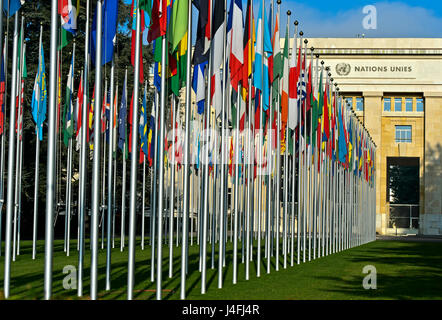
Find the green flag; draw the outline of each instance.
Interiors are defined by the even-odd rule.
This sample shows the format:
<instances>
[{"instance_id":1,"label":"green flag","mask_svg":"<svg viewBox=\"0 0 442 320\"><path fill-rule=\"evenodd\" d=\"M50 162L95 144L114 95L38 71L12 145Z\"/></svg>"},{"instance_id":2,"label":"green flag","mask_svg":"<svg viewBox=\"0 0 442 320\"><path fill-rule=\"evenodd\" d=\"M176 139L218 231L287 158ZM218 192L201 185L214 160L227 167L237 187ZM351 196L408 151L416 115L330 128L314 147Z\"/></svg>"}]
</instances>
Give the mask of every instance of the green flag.
<instances>
[{"instance_id":1,"label":"green flag","mask_svg":"<svg viewBox=\"0 0 442 320\"><path fill-rule=\"evenodd\" d=\"M169 28L170 32L169 38L172 45L170 50L173 52L175 51L179 43L183 38L187 31L188 23L188 0L175 0L172 11L172 15Z\"/></svg>"},{"instance_id":2,"label":"green flag","mask_svg":"<svg viewBox=\"0 0 442 320\"><path fill-rule=\"evenodd\" d=\"M65 46L69 44L69 43L73 38L73 37L72 33L66 30L62 27L61 26L60 35L60 44L58 48L58 50L60 50L64 48Z\"/></svg>"}]
</instances>

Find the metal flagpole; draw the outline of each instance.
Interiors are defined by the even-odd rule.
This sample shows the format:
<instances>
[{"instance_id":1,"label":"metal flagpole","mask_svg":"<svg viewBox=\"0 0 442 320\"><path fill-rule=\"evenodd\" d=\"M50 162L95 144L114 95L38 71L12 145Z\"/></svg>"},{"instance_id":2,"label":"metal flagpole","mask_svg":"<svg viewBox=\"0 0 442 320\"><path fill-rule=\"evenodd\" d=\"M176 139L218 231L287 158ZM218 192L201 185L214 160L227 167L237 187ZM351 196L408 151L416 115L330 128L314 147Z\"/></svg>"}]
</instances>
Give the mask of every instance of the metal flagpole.
<instances>
[{"instance_id":1,"label":"metal flagpole","mask_svg":"<svg viewBox=\"0 0 442 320\"><path fill-rule=\"evenodd\" d=\"M67 174L66 207L65 218L67 221L66 247L66 253L69 257L70 249L70 229L71 209L72 187L72 159L73 155L72 154L73 148L72 137L70 137L68 145ZM73 75L75 74L74 70L75 60L75 40L74 38L73 47L73 57L72 62L73 60L72 75L70 87L73 88L73 82L74 80ZM71 115L72 113L72 109L70 109ZM71 103L70 101L67 103ZM72 96L71 99L72 101Z\"/></svg>"},{"instance_id":2,"label":"metal flagpole","mask_svg":"<svg viewBox=\"0 0 442 320\"><path fill-rule=\"evenodd\" d=\"M125 130L125 135L126 135L124 144L123 145L123 170L122 175L123 173L122 180L122 195L121 216L121 224L120 247L120 251L122 252L125 245L125 220L126 198L126 175L127 169L126 171L127 165L126 152L127 144L126 146L127 141L126 136L127 138L127 130ZM125 95L127 100L127 88L126 86L122 89L126 91ZM126 67L125 74L125 81L126 83L127 75L127 69Z\"/></svg>"},{"instance_id":3,"label":"metal flagpole","mask_svg":"<svg viewBox=\"0 0 442 320\"><path fill-rule=\"evenodd\" d=\"M90 9L89 0L86 0L86 15L85 38L85 43L84 74L83 99L82 118L81 137L80 169L80 173L81 173L79 182L80 186L79 209L80 226L79 229L79 243L78 266L77 293L79 297L83 295L83 267L85 240L84 231L86 208L86 197L87 159L87 135L86 137L87 127L89 122L87 117L88 115L87 109L88 101L88 82L89 60L88 47L89 49L89 15Z\"/></svg>"},{"instance_id":4,"label":"metal flagpole","mask_svg":"<svg viewBox=\"0 0 442 320\"><path fill-rule=\"evenodd\" d=\"M176 132L175 128L177 108L176 105L176 97L172 95L172 110L171 108L172 116L172 140L173 138L172 147L172 152L170 166L170 196L169 201L170 199L169 222L169 278L172 278L173 274L173 235L174 219L175 197L175 150L176 146L175 142ZM176 235L178 239L178 229ZM177 215L177 221L178 219L178 213Z\"/></svg>"},{"instance_id":5,"label":"metal flagpole","mask_svg":"<svg viewBox=\"0 0 442 320\"><path fill-rule=\"evenodd\" d=\"M146 157L143 153L143 167L142 186L142 199L141 218L141 249L144 250L145 234L145 206L146 178ZM147 119L143 120L146 121L146 120Z\"/></svg>"},{"instance_id":6,"label":"metal flagpole","mask_svg":"<svg viewBox=\"0 0 442 320\"><path fill-rule=\"evenodd\" d=\"M156 295L156 300L161 300L162 274L162 222L163 212L164 172L164 153L165 121L166 95L166 63L167 41L166 37L164 34L161 39L162 43L161 72L161 87L160 123L159 127L160 131L158 147L159 159L159 169L158 211L157 240L157 272ZM137 26L140 24L137 21Z\"/></svg>"},{"instance_id":7,"label":"metal flagpole","mask_svg":"<svg viewBox=\"0 0 442 320\"><path fill-rule=\"evenodd\" d=\"M142 199L141 220L141 225L142 223L141 232L141 249L144 250L145 236L145 203L146 175L146 154L145 156L143 152L143 168L142 189ZM145 86L144 91L146 94L147 88L147 81L145 81ZM144 120L144 124L145 124L147 120L145 117ZM144 110L145 114L147 114L147 110ZM148 106L144 106L145 108Z\"/></svg>"},{"instance_id":8,"label":"metal flagpole","mask_svg":"<svg viewBox=\"0 0 442 320\"><path fill-rule=\"evenodd\" d=\"M218 288L222 288L223 282L223 269L224 249L225 243L224 239L225 235L224 232L224 226L227 222L224 218L227 211L224 199L227 195L225 192L226 165L227 161L225 147L227 143L225 130L226 126L226 117L227 91L227 70L225 70L227 57L226 52L226 45L223 45L223 76L222 91L223 97L221 109L221 166L220 189L220 197L219 236L219 250L218 273ZM227 10L227 0L224 0L224 6L225 10L224 14L223 35L223 43L226 43L226 32Z\"/></svg>"},{"instance_id":9,"label":"metal flagpole","mask_svg":"<svg viewBox=\"0 0 442 320\"><path fill-rule=\"evenodd\" d=\"M111 269L111 233L113 215L113 203L114 199L112 196L112 189L113 169L113 160L114 130L113 126L114 122L114 108L116 108L115 104L114 95L114 85L115 63L115 56L112 56L110 82L110 95L109 126L109 139L108 162L108 181L107 214L107 218L106 253L106 290L110 290L111 286L111 281L110 277Z\"/></svg>"},{"instance_id":10,"label":"metal flagpole","mask_svg":"<svg viewBox=\"0 0 442 320\"><path fill-rule=\"evenodd\" d=\"M1 161L0 170L0 257L2 254L2 221L3 217L4 193L4 168L5 136L5 129L3 132L1 139L1 153L0 157ZM6 56L7 55L3 56L4 50L3 52L3 47L7 41L7 37L5 32L5 40L3 44L3 39L1 35L3 32L3 14L0 14L0 49L2 53L0 56L2 56L3 61L6 62ZM5 77L4 102L6 107L6 84L7 72L6 63L4 63ZM3 8L3 0L0 0L0 8ZM3 122L3 127L5 124ZM7 18L7 22L9 21ZM6 113L6 108L5 111Z\"/></svg>"},{"instance_id":11,"label":"metal flagpole","mask_svg":"<svg viewBox=\"0 0 442 320\"><path fill-rule=\"evenodd\" d=\"M302 82L300 88L300 98L297 94L296 108L299 106L297 126L298 126L298 162L297 183L298 187L297 192L297 212L296 217L297 251L297 264L300 264L300 219L301 209L300 205L301 201L301 171L302 167L301 154L301 125L302 95ZM293 157L293 166L292 173L293 171L292 184L292 227L291 250L291 266L295 265L294 264L294 243L295 213L295 194L296 182L294 178L296 175L296 134L294 130L293 134L294 138ZM294 25L295 25L294 40L294 51L292 51L292 56L294 53L296 57L295 61L297 62L302 57L297 56L298 52L297 42L298 28L298 22L299 21L295 20ZM298 86L299 84L299 79L300 78L296 79ZM300 43L300 47L302 47L302 37ZM300 71L300 72L304 73L304 70Z\"/></svg>"},{"instance_id":12,"label":"metal flagpole","mask_svg":"<svg viewBox=\"0 0 442 320\"><path fill-rule=\"evenodd\" d=\"M17 129L18 138L19 143L18 148L19 149L18 174L17 193L18 191L17 206L18 217L17 226L18 226L17 233L17 255L21 254L20 253L20 241L21 219L21 196L22 174L23 152L23 103L24 85L24 81L22 80L22 76L24 65L24 60L26 49L26 45L23 38L22 43L24 43L22 47L22 61L20 71L20 79L19 86L20 84L19 99L19 113L18 115L19 119Z\"/></svg>"},{"instance_id":13,"label":"metal flagpole","mask_svg":"<svg viewBox=\"0 0 442 320\"><path fill-rule=\"evenodd\" d=\"M115 229L116 207L116 183L117 173L116 156L116 152L117 130L117 126L115 125L116 126L112 128L113 134L112 146L113 152L113 186L112 209L112 248L115 248ZM113 127L114 125L118 118L117 112L118 98L118 80L115 86L115 94L114 107L113 107L115 111L114 116L114 120L112 124Z\"/></svg>"},{"instance_id":14,"label":"metal flagpole","mask_svg":"<svg viewBox=\"0 0 442 320\"><path fill-rule=\"evenodd\" d=\"M96 43L95 80L95 103L94 110L95 114L94 121L94 128L95 132L94 137L93 162L92 181L92 212L91 235L91 266L90 295L92 300L97 300L97 283L98 277L97 273L98 269L98 222L100 210L99 205L100 199L99 195L101 143L100 131L101 125L101 109L100 105L101 99L102 73L101 75L102 61L102 37L97 37ZM97 5L96 9L97 15L97 34L102 35L102 18L103 12L102 8L103 0L97 0Z\"/></svg>"},{"instance_id":15,"label":"metal flagpole","mask_svg":"<svg viewBox=\"0 0 442 320\"><path fill-rule=\"evenodd\" d=\"M36 148L35 173L34 178L35 182L34 187L34 205L33 210L34 208L33 219L33 238L32 255L32 259L35 260L36 254L37 229L38 217L38 199L39 191L38 193L39 183L39 174L40 144L39 129L36 123ZM40 32L38 68L40 68L41 62L41 53L42 37L43 27L41 22L40 25ZM39 114L40 102L40 98L38 95L37 110L37 114ZM4 133L2 136L2 164L3 162L3 145L4 139L3 141Z\"/></svg>"},{"instance_id":16,"label":"metal flagpole","mask_svg":"<svg viewBox=\"0 0 442 320\"><path fill-rule=\"evenodd\" d=\"M276 197L275 201L276 205L276 236L275 234L276 239L275 270L279 272L279 254L280 220L280 185L281 168L280 159L280 126L281 116L279 92L278 93L276 105L277 111L277 119L276 117L277 129L276 138L277 148L275 157L276 159L276 170L275 174L276 178ZM278 17L280 17L280 6L281 0L277 0L278 8ZM278 78L277 82L280 83L280 78ZM280 39L275 39L275 41L280 41ZM281 88L278 83L278 89ZM277 29L280 29L279 25Z\"/></svg>"},{"instance_id":17,"label":"metal flagpole","mask_svg":"<svg viewBox=\"0 0 442 320\"><path fill-rule=\"evenodd\" d=\"M3 209L5 200L4 193L4 185L5 163L5 141L6 131L4 127L3 132L1 139L1 152L0 159L1 157L0 173L0 189L1 187L0 194L0 257L2 254L2 229ZM5 38L3 46L0 48L4 48L2 52L3 54L2 58L4 65L4 70L7 70L7 47L8 41L7 36L8 32L5 32ZM7 91L7 72L5 72L4 99L3 103L5 107L4 116L6 119ZM0 30L3 30L2 25L3 20L2 20L4 16L0 15ZM2 0L0 0L0 5L2 5ZM0 39L0 45L2 42L0 37ZM5 126L5 121L2 125Z\"/></svg>"},{"instance_id":18,"label":"metal flagpole","mask_svg":"<svg viewBox=\"0 0 442 320\"><path fill-rule=\"evenodd\" d=\"M302 213L303 219L303 262L306 263L306 244L307 222L308 214L307 210L310 209L307 204L308 198L307 192L309 184L308 177L308 160L309 146L307 142L307 123L306 110L307 96L304 102L304 149L303 166L304 170L303 185L303 215ZM308 41L306 38L304 41L305 46L303 51L305 64L306 64L306 50ZM300 46L302 47L302 39L303 33L302 30L300 34L301 40ZM305 71L303 77L303 83L305 80ZM311 66L313 62L311 59Z\"/></svg>"},{"instance_id":19,"label":"metal flagpole","mask_svg":"<svg viewBox=\"0 0 442 320\"><path fill-rule=\"evenodd\" d=\"M287 267L287 257L288 249L287 251L288 244L287 240L288 232L287 228L288 220L287 221L288 215L288 191L289 187L288 182L289 179L287 175L289 174L288 165L289 161L288 156L288 126L286 126L284 134L285 134L285 138L284 163L284 202L283 209L284 207L283 218L283 258L284 256L283 265L284 269L288 268ZM286 32L289 32L291 10L287 10L287 23ZM280 146L280 140L277 145ZM292 180L295 181L294 177L293 175ZM289 43L286 44L290 47ZM290 32L287 36L289 37ZM291 205L294 207L294 204ZM291 191L294 192L294 190ZM279 233L279 227L278 230Z\"/></svg>"},{"instance_id":20,"label":"metal flagpole","mask_svg":"<svg viewBox=\"0 0 442 320\"><path fill-rule=\"evenodd\" d=\"M159 139L158 135L159 129L159 112L158 93L155 88L155 105L154 103L155 111L155 135L154 150L153 173L153 201L151 207L151 233L150 237L151 245L151 280L153 283L155 276L155 247L156 225L155 226L156 219L156 214L157 202L159 199L157 196L157 176L159 161L158 162L159 156Z\"/></svg>"},{"instance_id":21,"label":"metal flagpole","mask_svg":"<svg viewBox=\"0 0 442 320\"><path fill-rule=\"evenodd\" d=\"M14 173L14 160L15 162L14 152L8 152L8 165L7 196L6 219L5 249L4 290L4 294L5 298L9 298L10 280L11 249L11 231L12 215L14 203L13 195ZM17 69L17 58L18 36L18 13L16 13L14 21L13 52L12 74L11 93L11 97L15 97L16 91L17 73L13 71ZM12 98L10 102L9 140L9 150L14 150L15 146L14 126L15 122L15 105L16 99ZM56 5L55 7L55 14L56 12ZM54 14L54 7L53 12Z\"/></svg>"},{"instance_id":22,"label":"metal flagpole","mask_svg":"<svg viewBox=\"0 0 442 320\"><path fill-rule=\"evenodd\" d=\"M235 179L235 191L234 200L235 198L234 207L234 219L233 242L233 284L237 284L237 262L238 240L238 225L239 203L239 198L240 194L239 185L239 164L240 158L239 129L241 109L240 94L239 89L237 93L236 118L235 145L235 173L234 171Z\"/></svg>"},{"instance_id":23,"label":"metal flagpole","mask_svg":"<svg viewBox=\"0 0 442 320\"><path fill-rule=\"evenodd\" d=\"M190 169L190 154L191 112L191 86L186 84L186 95L185 118L185 124L184 157L183 162L184 166L183 192L183 215L182 236L181 259L181 276L180 299L185 299L186 295L186 276L187 270L188 248L188 230L190 186L189 185L190 179L189 175ZM191 55L190 53L192 49L192 1L188 0L188 11L187 42L186 72L186 79L187 83L190 83L191 73ZM192 214L193 216L193 209Z\"/></svg>"},{"instance_id":24,"label":"metal flagpole","mask_svg":"<svg viewBox=\"0 0 442 320\"><path fill-rule=\"evenodd\" d=\"M18 101L17 112L17 122L14 121L13 126L17 125L16 135L17 147L15 150L16 154L15 170L16 170L14 190L14 216L13 223L14 221L13 236L13 253L12 258L14 262L16 258L17 248L17 239L18 209L18 205L19 189L18 191L19 183L19 175L20 153L20 140L19 136L20 132L19 128L20 124L21 98L21 72L23 68L23 62L24 52L23 47L24 39L23 35L24 23L24 17L22 14L21 18L20 39L21 43L19 44L20 50L19 64L18 69L12 69L12 73L17 73L16 86L16 96L12 96L15 100L15 97L18 96L17 103ZM11 147L12 152L14 152L14 148Z\"/></svg>"},{"instance_id":25,"label":"metal flagpole","mask_svg":"<svg viewBox=\"0 0 442 320\"><path fill-rule=\"evenodd\" d=\"M136 40L135 53L134 84L132 124L132 149L131 160L130 183L129 223L129 247L128 270L128 280L127 299L132 301L133 295L135 264L135 254L136 206L137 194L136 190L137 184L137 154L138 147L137 143L138 139L138 126L139 121L138 116L139 94L140 60L141 48L140 41L141 33L140 29L141 23L139 6L137 4L136 12L136 31L135 42ZM161 242L159 242L159 254L160 250ZM159 227L159 236L162 230ZM162 93L165 91L162 86ZM162 189L160 185L160 194ZM162 67L166 66L162 63ZM160 200L160 208L162 202ZM161 237L159 237L159 241L161 241ZM164 78L162 77L162 82Z\"/></svg>"},{"instance_id":26,"label":"metal flagpole","mask_svg":"<svg viewBox=\"0 0 442 320\"><path fill-rule=\"evenodd\" d=\"M49 113L48 122L49 126L48 133L48 149L47 154L46 213L45 254L44 296L46 300L50 299L52 292L52 275L53 241L53 219L54 215L55 169L56 111L57 83L56 84L57 68L57 63L55 63L57 55L57 42L58 18L57 14L58 4L57 0L52 0L51 11L51 37L50 60L49 104ZM15 99L11 99L11 123L15 123ZM12 165L13 157L10 152L9 157L10 161L8 165L8 180L12 177ZM16 61L14 62L16 55L16 34L14 34L14 41L13 70L16 70ZM14 140L12 136L13 132L13 128L10 124L10 136L9 143L11 149L14 145ZM15 87L16 80L13 74L12 87ZM12 196L12 189L8 188L8 196L10 191ZM12 182L8 181L8 185L12 187ZM7 298L9 294L5 291L5 297ZM13 89L11 97L15 96ZM17 27L15 27L15 33L17 32ZM5 277L5 287L6 285L6 275ZM15 25L18 24L16 19ZM6 263L5 268L5 275L6 273ZM8 292L9 290L9 282L8 284Z\"/></svg>"}]
</instances>

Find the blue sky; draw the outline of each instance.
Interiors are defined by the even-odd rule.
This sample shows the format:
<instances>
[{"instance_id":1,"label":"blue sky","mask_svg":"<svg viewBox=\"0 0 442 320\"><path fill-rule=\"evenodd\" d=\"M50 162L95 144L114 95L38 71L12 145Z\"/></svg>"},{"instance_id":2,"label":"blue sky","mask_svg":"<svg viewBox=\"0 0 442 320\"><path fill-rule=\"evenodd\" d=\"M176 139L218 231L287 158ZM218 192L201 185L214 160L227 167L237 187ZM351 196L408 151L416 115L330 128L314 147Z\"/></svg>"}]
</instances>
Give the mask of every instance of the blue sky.
<instances>
[{"instance_id":1,"label":"blue sky","mask_svg":"<svg viewBox=\"0 0 442 320\"><path fill-rule=\"evenodd\" d=\"M281 6L281 37L285 36L286 12L291 9L291 21L299 20L299 30L303 31L306 37L355 37L359 34L363 34L367 37L429 38L442 37L442 0L411 0L389 1L347 0L313 0L307 1L283 0ZM377 28L368 30L363 28L362 23L365 15L362 11L366 5L373 5L377 12ZM194 25L193 30L193 39L195 39L196 28L197 10L193 8ZM254 0L255 20L261 0ZM265 0L267 13L270 5L270 0ZM247 0L243 0L243 10L245 14ZM132 0L123 0L128 4ZM293 33L293 24L290 32ZM228 7L231 0L228 0Z\"/></svg>"}]
</instances>

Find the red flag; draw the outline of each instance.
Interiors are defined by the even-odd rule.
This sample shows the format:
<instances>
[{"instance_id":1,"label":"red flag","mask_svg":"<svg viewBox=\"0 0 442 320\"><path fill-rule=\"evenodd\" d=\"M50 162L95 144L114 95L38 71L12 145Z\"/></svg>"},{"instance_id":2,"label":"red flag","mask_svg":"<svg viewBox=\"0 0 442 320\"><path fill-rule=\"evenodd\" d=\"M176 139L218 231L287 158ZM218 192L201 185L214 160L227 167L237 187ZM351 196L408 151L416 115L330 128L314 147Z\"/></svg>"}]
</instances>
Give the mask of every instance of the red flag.
<instances>
[{"instance_id":1,"label":"red flag","mask_svg":"<svg viewBox=\"0 0 442 320\"><path fill-rule=\"evenodd\" d=\"M167 24L167 0L153 0L152 10L151 17L151 24L149 27L148 37L147 38L148 42L152 42L159 37L166 34Z\"/></svg>"}]
</instances>

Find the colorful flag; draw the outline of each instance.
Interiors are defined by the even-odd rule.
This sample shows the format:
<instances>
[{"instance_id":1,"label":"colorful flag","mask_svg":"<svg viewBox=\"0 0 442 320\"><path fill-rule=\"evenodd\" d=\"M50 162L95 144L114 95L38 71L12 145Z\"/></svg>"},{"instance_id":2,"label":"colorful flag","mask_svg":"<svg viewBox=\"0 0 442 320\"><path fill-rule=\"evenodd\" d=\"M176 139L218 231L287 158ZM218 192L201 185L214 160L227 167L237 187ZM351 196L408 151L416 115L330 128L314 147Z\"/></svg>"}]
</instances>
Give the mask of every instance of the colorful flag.
<instances>
[{"instance_id":1,"label":"colorful flag","mask_svg":"<svg viewBox=\"0 0 442 320\"><path fill-rule=\"evenodd\" d=\"M137 0L133 0L132 2L131 13L132 22L131 27L132 25L131 32L131 63L134 68L135 68L135 58L136 42L137 10ZM143 57L142 50L142 39L140 36L140 42L139 46L140 50L139 57L140 61L139 66L139 73L140 71L139 79L140 83L144 83ZM141 20L140 22L141 28L140 32L144 31L144 14L141 10L139 11Z\"/></svg>"},{"instance_id":2,"label":"colorful flag","mask_svg":"<svg viewBox=\"0 0 442 320\"><path fill-rule=\"evenodd\" d=\"M73 54L69 71L68 76L66 91L65 105L63 115L63 141L66 147L67 147L69 143L69 139L71 139L73 135L74 128L72 119L73 113L72 101L73 89L74 56L75 52Z\"/></svg>"},{"instance_id":3,"label":"colorful flag","mask_svg":"<svg viewBox=\"0 0 442 320\"><path fill-rule=\"evenodd\" d=\"M20 8L25 2L25 0L4 0L3 3L3 10L7 15L8 17L12 17ZM8 6L9 3L9 8Z\"/></svg>"},{"instance_id":4,"label":"colorful flag","mask_svg":"<svg viewBox=\"0 0 442 320\"><path fill-rule=\"evenodd\" d=\"M58 0L58 14L60 14L61 20L61 27L65 30L75 35L77 31L77 21L79 6L79 0L77 0L77 4L76 8L72 3L72 0Z\"/></svg>"},{"instance_id":5,"label":"colorful flag","mask_svg":"<svg viewBox=\"0 0 442 320\"><path fill-rule=\"evenodd\" d=\"M35 80L33 93L32 98L31 107L33 118L35 122L38 129L38 135L41 142L43 135L43 123L46 117L47 99L46 79L45 72L44 54L43 43L41 43L41 48L39 64L38 69ZM1 84L4 91L4 80L3 59L2 61L2 84ZM4 107L2 104L2 115L3 113Z\"/></svg>"},{"instance_id":6,"label":"colorful flag","mask_svg":"<svg viewBox=\"0 0 442 320\"><path fill-rule=\"evenodd\" d=\"M149 151L148 150L148 140L147 133L148 129L147 122L147 110L146 106L147 100L147 89L145 86L144 90L144 94L143 101L141 108L139 126L139 130L141 145L141 150L143 151L144 155L148 155Z\"/></svg>"},{"instance_id":7,"label":"colorful flag","mask_svg":"<svg viewBox=\"0 0 442 320\"><path fill-rule=\"evenodd\" d=\"M148 160L149 166L152 167L154 155L155 145L154 140L155 142L155 105L153 102L151 110L151 114L149 122L149 130L147 138L148 148L147 158Z\"/></svg>"},{"instance_id":8,"label":"colorful flag","mask_svg":"<svg viewBox=\"0 0 442 320\"><path fill-rule=\"evenodd\" d=\"M232 0L233 2L232 22L231 39L231 49L229 63L230 61L230 73L231 83L234 90L238 91L239 82L243 80L243 75L244 51L244 32L243 19L242 4L242 0Z\"/></svg>"},{"instance_id":9,"label":"colorful flag","mask_svg":"<svg viewBox=\"0 0 442 320\"><path fill-rule=\"evenodd\" d=\"M213 72L211 76L211 94L212 102L213 106L216 111L216 115L220 117L222 106L222 102L223 98L222 94L222 90L221 71L223 63L223 50L224 44L223 40L224 18L224 1L217 0L215 4L213 19L212 34L212 48L211 52L212 60L212 68ZM241 41L242 44L242 38Z\"/></svg>"},{"instance_id":10,"label":"colorful flag","mask_svg":"<svg viewBox=\"0 0 442 320\"><path fill-rule=\"evenodd\" d=\"M127 106L127 72L125 76L124 84L120 106L120 110L118 116L119 116L118 121L118 128L119 132L118 143L118 147L123 151L126 158L128 156L126 151L127 147L126 140L126 128ZM126 148L125 147L126 144Z\"/></svg>"},{"instance_id":11,"label":"colorful flag","mask_svg":"<svg viewBox=\"0 0 442 320\"><path fill-rule=\"evenodd\" d=\"M103 20L102 25L102 53L101 64L103 65L113 60L114 48L116 41L116 34L118 11L118 0L105 0L102 6L102 16ZM90 47L91 59L93 65L95 65L96 49L97 30L96 19L96 9L95 12L91 28L91 43Z\"/></svg>"}]
</instances>

